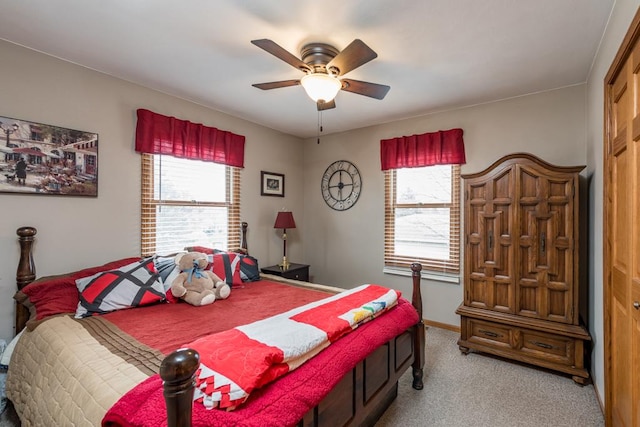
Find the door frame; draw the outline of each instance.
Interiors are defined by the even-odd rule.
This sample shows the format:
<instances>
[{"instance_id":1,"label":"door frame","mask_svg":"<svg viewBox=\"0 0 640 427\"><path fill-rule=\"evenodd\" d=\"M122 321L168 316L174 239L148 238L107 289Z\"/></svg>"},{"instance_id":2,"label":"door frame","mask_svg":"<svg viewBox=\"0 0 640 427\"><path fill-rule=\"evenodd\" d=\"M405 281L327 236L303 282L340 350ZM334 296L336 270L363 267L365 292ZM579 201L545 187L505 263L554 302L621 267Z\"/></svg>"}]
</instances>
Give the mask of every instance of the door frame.
<instances>
[{"instance_id":1,"label":"door frame","mask_svg":"<svg viewBox=\"0 0 640 427\"><path fill-rule=\"evenodd\" d=\"M612 124L613 114L611 108L614 95L613 90L613 81L617 77L640 37L640 7L635 15L612 63L604 79L604 102L603 169L603 278L603 284L604 350L605 400L605 425L612 425L613 415L611 406L612 398L612 366L611 359L612 353L611 318L611 305L613 300L609 284L611 273L611 247L608 243L610 232L611 207L607 202L607 196L610 190L611 182L611 176L609 168L609 157L610 147L613 142L612 137Z\"/></svg>"}]
</instances>

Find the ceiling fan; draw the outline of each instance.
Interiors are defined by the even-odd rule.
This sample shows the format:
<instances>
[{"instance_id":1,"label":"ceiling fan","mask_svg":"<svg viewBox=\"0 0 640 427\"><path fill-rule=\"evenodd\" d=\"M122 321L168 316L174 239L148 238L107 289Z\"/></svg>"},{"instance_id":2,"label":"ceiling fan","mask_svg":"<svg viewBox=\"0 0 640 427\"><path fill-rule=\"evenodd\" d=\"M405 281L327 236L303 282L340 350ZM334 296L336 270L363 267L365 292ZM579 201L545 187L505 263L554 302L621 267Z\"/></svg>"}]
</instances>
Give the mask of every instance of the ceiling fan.
<instances>
[{"instance_id":1,"label":"ceiling fan","mask_svg":"<svg viewBox=\"0 0 640 427\"><path fill-rule=\"evenodd\" d=\"M316 103L319 111L330 109L336 106L334 99L338 92L342 90L382 100L389 90L389 86L350 79L340 77L376 58L377 54L363 42L357 38L341 51L332 46L324 43L310 43L303 46L301 50L301 60L274 42L268 39L251 40L250 42L305 73L301 79L261 83L251 85L257 88L266 90L292 86L302 85L307 93Z\"/></svg>"}]
</instances>

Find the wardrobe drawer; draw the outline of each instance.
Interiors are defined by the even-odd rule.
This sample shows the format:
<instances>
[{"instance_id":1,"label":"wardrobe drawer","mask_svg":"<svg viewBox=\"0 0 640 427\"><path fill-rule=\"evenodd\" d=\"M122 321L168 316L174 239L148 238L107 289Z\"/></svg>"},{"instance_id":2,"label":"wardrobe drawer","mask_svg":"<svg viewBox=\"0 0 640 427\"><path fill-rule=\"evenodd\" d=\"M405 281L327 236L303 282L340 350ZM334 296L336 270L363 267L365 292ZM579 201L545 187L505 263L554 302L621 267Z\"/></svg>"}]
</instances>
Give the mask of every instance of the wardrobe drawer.
<instances>
[{"instance_id":1,"label":"wardrobe drawer","mask_svg":"<svg viewBox=\"0 0 640 427\"><path fill-rule=\"evenodd\" d=\"M499 348L512 348L512 330L507 326L499 325L471 319L467 319L468 323L468 331L470 331L470 335L468 339L471 342L475 342Z\"/></svg>"},{"instance_id":2,"label":"wardrobe drawer","mask_svg":"<svg viewBox=\"0 0 640 427\"><path fill-rule=\"evenodd\" d=\"M529 356L547 360L552 360L557 363L572 365L574 360L575 345L573 339L565 337L537 332L524 329L522 335L520 352Z\"/></svg>"},{"instance_id":3,"label":"wardrobe drawer","mask_svg":"<svg viewBox=\"0 0 640 427\"><path fill-rule=\"evenodd\" d=\"M493 322L465 317L463 315L463 321L466 328L459 343L463 347L469 347L477 350L484 351L542 366L552 366L556 369L562 367L583 369L582 360L576 357L576 339L561 335Z\"/></svg>"}]
</instances>

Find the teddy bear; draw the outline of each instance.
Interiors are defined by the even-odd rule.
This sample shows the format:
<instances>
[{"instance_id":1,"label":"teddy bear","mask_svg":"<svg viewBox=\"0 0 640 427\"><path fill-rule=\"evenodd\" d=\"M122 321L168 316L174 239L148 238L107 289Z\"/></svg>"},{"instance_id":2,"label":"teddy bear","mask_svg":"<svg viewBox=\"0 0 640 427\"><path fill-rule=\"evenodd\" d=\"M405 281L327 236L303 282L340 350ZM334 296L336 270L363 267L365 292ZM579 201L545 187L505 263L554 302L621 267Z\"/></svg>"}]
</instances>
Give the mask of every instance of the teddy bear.
<instances>
[{"instance_id":1,"label":"teddy bear","mask_svg":"<svg viewBox=\"0 0 640 427\"><path fill-rule=\"evenodd\" d=\"M174 296L182 299L188 303L195 306L199 306L211 304L217 299L227 299L231 290L229 286L210 270L204 270L208 264L207 255L199 252L188 252L179 254L175 258L175 262L181 272L173 281L171 285L171 291Z\"/></svg>"}]
</instances>

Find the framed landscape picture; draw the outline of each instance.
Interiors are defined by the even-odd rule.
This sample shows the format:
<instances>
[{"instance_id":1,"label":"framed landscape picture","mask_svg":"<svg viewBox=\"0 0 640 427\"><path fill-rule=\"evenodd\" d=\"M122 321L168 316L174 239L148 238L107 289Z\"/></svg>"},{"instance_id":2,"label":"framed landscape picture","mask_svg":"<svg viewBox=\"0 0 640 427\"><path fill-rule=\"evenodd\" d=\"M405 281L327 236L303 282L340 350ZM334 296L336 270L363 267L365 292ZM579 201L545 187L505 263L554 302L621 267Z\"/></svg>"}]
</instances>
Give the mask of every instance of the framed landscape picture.
<instances>
[{"instance_id":1,"label":"framed landscape picture","mask_svg":"<svg viewBox=\"0 0 640 427\"><path fill-rule=\"evenodd\" d=\"M12 193L96 197L98 189L98 134L93 132L77 130L0 116L0 193Z\"/></svg>"},{"instance_id":2,"label":"framed landscape picture","mask_svg":"<svg viewBox=\"0 0 640 427\"><path fill-rule=\"evenodd\" d=\"M261 171L261 195L266 196L273 196L284 197L284 175L276 173Z\"/></svg>"}]
</instances>

